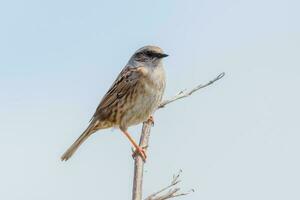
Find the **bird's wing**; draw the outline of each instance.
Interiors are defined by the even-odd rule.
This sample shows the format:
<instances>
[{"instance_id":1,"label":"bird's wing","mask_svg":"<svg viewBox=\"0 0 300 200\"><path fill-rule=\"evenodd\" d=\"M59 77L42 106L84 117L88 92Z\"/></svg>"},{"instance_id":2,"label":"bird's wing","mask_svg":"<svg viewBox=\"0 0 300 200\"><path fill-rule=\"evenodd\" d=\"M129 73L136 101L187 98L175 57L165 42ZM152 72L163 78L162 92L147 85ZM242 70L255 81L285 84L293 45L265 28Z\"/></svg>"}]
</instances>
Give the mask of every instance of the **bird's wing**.
<instances>
[{"instance_id":1,"label":"bird's wing","mask_svg":"<svg viewBox=\"0 0 300 200\"><path fill-rule=\"evenodd\" d=\"M134 88L141 76L143 76L143 69L142 71L140 67L134 67L126 66L120 73L108 91L102 99L93 116L92 119L100 117L100 118L104 118L111 113L112 109L124 95L130 93L130 90Z\"/></svg>"}]
</instances>

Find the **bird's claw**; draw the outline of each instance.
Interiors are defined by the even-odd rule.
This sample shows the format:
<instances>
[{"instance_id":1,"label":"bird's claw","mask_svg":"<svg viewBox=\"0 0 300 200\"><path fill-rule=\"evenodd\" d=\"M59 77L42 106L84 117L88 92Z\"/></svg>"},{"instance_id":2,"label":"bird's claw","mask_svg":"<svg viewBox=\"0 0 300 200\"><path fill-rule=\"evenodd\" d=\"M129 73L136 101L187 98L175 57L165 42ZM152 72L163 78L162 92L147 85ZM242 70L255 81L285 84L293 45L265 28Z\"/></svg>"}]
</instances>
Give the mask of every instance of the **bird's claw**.
<instances>
[{"instance_id":1,"label":"bird's claw","mask_svg":"<svg viewBox=\"0 0 300 200\"><path fill-rule=\"evenodd\" d=\"M141 158L142 158L144 162L146 161L147 157L146 151L145 151L148 146L144 146L146 147L141 147L135 148L137 149L132 148L133 153L132 154L133 159L135 159L138 154Z\"/></svg>"}]
</instances>

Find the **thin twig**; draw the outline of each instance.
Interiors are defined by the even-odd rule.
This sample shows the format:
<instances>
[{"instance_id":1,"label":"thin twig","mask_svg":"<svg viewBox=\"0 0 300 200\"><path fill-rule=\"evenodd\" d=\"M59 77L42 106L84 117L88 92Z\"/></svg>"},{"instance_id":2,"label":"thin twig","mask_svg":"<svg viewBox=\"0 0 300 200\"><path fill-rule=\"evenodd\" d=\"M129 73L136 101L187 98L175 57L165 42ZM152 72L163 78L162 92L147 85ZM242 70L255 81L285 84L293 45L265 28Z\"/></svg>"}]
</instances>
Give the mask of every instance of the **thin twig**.
<instances>
[{"instance_id":1,"label":"thin twig","mask_svg":"<svg viewBox=\"0 0 300 200\"><path fill-rule=\"evenodd\" d=\"M173 175L173 179L171 183L171 184L164 188L160 190L155 193L154 193L144 200L152 200L152 198L158 195L158 194L163 192L171 187L175 186L176 185L180 182L182 181L178 180L180 175L182 172L182 170L180 170L177 175Z\"/></svg>"},{"instance_id":2,"label":"thin twig","mask_svg":"<svg viewBox=\"0 0 300 200\"><path fill-rule=\"evenodd\" d=\"M135 156L134 169L133 189L132 196L132 200L142 200L142 193L143 175L144 163L141 157L139 156ZM162 102L158 108L162 108L166 106L166 105L175 101L189 96L195 92L210 85L224 77L225 73L224 72L220 74L216 77L216 78L203 85L199 85L191 90L190 91L186 91L186 90L180 92L172 98L167 100L162 101ZM151 128L152 124L153 125L151 121L143 122L143 126L139 144L141 147L148 147ZM160 199L146 199L149 200L163 200L171 198L186 195L190 193L183 193L177 194L177 192L181 189L179 188L174 188L169 190L167 194L164 195L166 196L161 196ZM165 191L167 189L171 187L167 187L166 189L162 189L161 191ZM173 186L179 183L175 181Z\"/></svg>"},{"instance_id":3,"label":"thin twig","mask_svg":"<svg viewBox=\"0 0 300 200\"><path fill-rule=\"evenodd\" d=\"M223 72L220 74L214 79L205 84L202 85L202 84L199 85L189 91L184 90L179 92L178 94L171 98L167 100L165 100L159 105L158 109L161 108L165 107L166 105L175 101L189 96L200 89L204 88L212 84L218 80L219 80L224 77L225 73Z\"/></svg>"},{"instance_id":4,"label":"thin twig","mask_svg":"<svg viewBox=\"0 0 300 200\"><path fill-rule=\"evenodd\" d=\"M175 187L177 184L181 182L181 180L179 180L179 178L182 172L182 170L180 170L178 174L173 176L173 179L170 185L167 186L157 192L156 192L152 194L144 200L164 200L176 197L183 196L190 194L192 192L194 192L194 190L192 190L188 192L182 193L178 193L180 190L180 188ZM169 190L168 189L170 190L165 193L163 192L167 190Z\"/></svg>"}]
</instances>

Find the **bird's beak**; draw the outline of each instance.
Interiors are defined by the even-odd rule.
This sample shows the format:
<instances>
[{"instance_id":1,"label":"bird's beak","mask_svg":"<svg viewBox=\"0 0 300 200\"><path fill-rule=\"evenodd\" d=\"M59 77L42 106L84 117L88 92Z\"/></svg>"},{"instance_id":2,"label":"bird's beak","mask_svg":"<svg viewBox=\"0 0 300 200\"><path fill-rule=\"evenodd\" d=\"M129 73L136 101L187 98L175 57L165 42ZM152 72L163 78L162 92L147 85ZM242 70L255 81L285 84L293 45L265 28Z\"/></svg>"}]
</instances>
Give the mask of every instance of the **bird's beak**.
<instances>
[{"instance_id":1,"label":"bird's beak","mask_svg":"<svg viewBox=\"0 0 300 200\"><path fill-rule=\"evenodd\" d=\"M164 58L170 56L167 54L165 54L161 53L163 54L158 54L157 57L160 58Z\"/></svg>"}]
</instances>

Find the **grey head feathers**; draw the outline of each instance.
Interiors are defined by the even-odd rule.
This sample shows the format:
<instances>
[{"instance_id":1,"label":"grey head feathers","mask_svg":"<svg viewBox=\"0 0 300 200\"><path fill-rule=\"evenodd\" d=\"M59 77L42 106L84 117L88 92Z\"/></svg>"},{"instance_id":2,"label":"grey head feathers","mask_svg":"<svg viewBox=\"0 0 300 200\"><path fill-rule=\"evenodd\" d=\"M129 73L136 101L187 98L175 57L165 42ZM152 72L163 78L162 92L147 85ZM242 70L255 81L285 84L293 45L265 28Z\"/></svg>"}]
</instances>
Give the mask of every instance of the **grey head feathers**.
<instances>
[{"instance_id":1,"label":"grey head feathers","mask_svg":"<svg viewBox=\"0 0 300 200\"><path fill-rule=\"evenodd\" d=\"M160 63L161 59L167 57L168 55L164 53L162 49L156 46L152 46L148 45L149 46L145 46L139 49L134 53L129 62L129 63L134 64L132 63L139 64L144 64L154 66L158 65Z\"/></svg>"}]
</instances>

